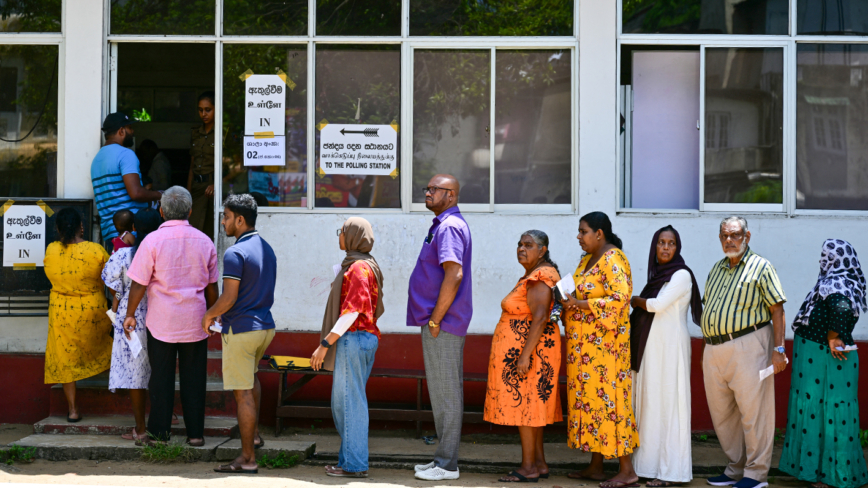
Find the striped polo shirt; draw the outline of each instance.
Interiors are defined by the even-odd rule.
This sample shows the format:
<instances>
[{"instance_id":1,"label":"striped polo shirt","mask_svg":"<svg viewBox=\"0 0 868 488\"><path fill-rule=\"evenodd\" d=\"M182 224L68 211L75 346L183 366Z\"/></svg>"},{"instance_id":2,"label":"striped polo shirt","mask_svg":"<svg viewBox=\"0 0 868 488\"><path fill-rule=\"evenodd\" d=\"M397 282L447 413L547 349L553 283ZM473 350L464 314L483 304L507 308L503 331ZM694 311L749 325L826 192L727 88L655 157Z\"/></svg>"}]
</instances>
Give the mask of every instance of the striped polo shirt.
<instances>
[{"instance_id":1,"label":"striped polo shirt","mask_svg":"<svg viewBox=\"0 0 868 488\"><path fill-rule=\"evenodd\" d=\"M127 174L137 174L141 182L139 161L133 151L118 144L109 144L100 148L91 165L91 175L95 201L100 220L101 231L103 240L109 240L119 235L114 226L113 217L116 212L123 209L128 209L135 213L140 209L148 207L147 203L133 201L127 191L123 181L123 176Z\"/></svg>"},{"instance_id":2,"label":"striped polo shirt","mask_svg":"<svg viewBox=\"0 0 868 488\"><path fill-rule=\"evenodd\" d=\"M729 258L725 258L714 265L709 274L705 287L705 293L703 298L702 329L704 337L712 337L737 332L748 327L770 321L771 317L770 307L778 303L785 302L786 298L777 274L771 263L748 248L741 260L734 268L729 268Z\"/></svg>"}]
</instances>

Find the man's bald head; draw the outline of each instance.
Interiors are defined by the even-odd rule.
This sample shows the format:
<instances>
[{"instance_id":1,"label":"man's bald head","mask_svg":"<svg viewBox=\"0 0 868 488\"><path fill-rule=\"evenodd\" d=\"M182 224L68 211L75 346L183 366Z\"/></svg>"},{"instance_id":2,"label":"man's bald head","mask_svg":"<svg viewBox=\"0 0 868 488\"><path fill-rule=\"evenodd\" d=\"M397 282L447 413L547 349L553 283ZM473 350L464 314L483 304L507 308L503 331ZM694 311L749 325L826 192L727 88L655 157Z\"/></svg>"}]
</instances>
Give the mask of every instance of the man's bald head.
<instances>
[{"instance_id":1,"label":"man's bald head","mask_svg":"<svg viewBox=\"0 0 868 488\"><path fill-rule=\"evenodd\" d=\"M430 179L428 186L430 190L425 193L425 201L426 207L437 215L448 209L457 205L460 188L459 182L454 176L447 174L437 174Z\"/></svg>"}]
</instances>

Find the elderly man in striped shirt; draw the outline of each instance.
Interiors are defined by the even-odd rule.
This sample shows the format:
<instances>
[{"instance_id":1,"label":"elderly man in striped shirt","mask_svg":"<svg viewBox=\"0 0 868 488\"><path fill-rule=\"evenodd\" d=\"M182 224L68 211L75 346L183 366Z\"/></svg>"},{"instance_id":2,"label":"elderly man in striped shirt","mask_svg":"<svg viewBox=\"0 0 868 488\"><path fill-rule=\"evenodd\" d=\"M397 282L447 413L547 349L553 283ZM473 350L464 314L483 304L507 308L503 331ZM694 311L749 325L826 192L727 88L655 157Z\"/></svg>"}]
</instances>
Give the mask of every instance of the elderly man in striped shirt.
<instances>
[{"instance_id":1,"label":"elderly man in striped shirt","mask_svg":"<svg viewBox=\"0 0 868 488\"><path fill-rule=\"evenodd\" d=\"M770 262L749 249L750 235L746 219L734 215L721 221L719 235L725 258L712 267L706 283L701 327L706 345L703 356L703 372L708 404L716 433L729 461L724 474L708 479L708 484L715 486L733 485L737 488L761 488L768 486L767 477L772 457L775 421L774 379L760 380L759 372L771 366L776 374L785 370L787 362L784 347L785 321L783 305L786 299L776 271Z\"/></svg>"}]
</instances>

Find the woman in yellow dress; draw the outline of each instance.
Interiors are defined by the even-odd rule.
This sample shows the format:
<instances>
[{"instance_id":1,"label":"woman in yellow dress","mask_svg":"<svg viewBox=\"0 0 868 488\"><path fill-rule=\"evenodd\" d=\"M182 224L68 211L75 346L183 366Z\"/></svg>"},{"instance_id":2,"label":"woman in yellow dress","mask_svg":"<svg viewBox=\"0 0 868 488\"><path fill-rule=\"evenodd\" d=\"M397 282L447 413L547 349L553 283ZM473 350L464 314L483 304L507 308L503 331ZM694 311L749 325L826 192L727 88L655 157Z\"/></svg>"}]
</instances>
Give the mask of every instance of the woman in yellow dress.
<instances>
[{"instance_id":1,"label":"woman in yellow dress","mask_svg":"<svg viewBox=\"0 0 868 488\"><path fill-rule=\"evenodd\" d=\"M637 486L638 477L633 469L630 455L639 443L632 407L632 379L629 340L629 306L632 293L631 267L621 248L621 240L613 233L610 219L603 212L592 212L582 217L577 238L585 253L574 275L576 292L564 301L568 388L568 446L593 453L591 464L585 470L567 475L571 478L600 481L601 488L617 488ZM620 470L616 476L606 481L603 470L603 458L619 458Z\"/></svg>"},{"instance_id":2,"label":"woman in yellow dress","mask_svg":"<svg viewBox=\"0 0 868 488\"><path fill-rule=\"evenodd\" d=\"M45 363L45 384L61 383L68 403L68 422L79 422L82 417L77 408L75 381L87 378L109 369L111 360L112 339L110 335L111 322L106 313L108 307L100 272L110 257L101 244L83 241L83 220L75 210L67 208L59 211L56 216L56 226L60 241L52 243L47 247L44 262L45 273L52 284L50 296L48 332Z\"/></svg>"}]
</instances>

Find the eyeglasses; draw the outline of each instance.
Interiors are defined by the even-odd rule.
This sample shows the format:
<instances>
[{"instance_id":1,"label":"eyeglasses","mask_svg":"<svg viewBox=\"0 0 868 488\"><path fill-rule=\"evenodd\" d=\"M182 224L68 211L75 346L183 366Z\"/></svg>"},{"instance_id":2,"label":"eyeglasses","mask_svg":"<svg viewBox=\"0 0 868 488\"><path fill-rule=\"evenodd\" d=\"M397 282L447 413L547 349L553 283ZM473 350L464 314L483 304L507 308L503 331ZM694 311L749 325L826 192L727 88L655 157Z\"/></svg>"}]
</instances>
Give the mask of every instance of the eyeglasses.
<instances>
[{"instance_id":1,"label":"eyeglasses","mask_svg":"<svg viewBox=\"0 0 868 488\"><path fill-rule=\"evenodd\" d=\"M739 233L727 234L721 233L719 237L722 242L724 242L728 240L738 241L742 240L745 236L745 234L743 233Z\"/></svg>"},{"instance_id":2,"label":"eyeglasses","mask_svg":"<svg viewBox=\"0 0 868 488\"><path fill-rule=\"evenodd\" d=\"M426 187L422 187L423 193L431 193L432 195L438 190L450 191L454 191L454 190L446 188L439 187L434 186L430 186Z\"/></svg>"},{"instance_id":3,"label":"eyeglasses","mask_svg":"<svg viewBox=\"0 0 868 488\"><path fill-rule=\"evenodd\" d=\"M336 236L340 236L342 233L342 229L337 229L336 234Z\"/></svg>"}]
</instances>

